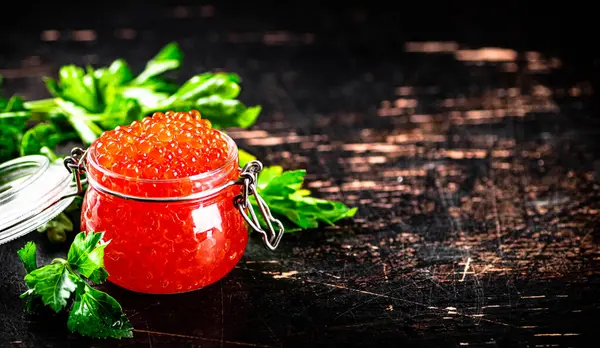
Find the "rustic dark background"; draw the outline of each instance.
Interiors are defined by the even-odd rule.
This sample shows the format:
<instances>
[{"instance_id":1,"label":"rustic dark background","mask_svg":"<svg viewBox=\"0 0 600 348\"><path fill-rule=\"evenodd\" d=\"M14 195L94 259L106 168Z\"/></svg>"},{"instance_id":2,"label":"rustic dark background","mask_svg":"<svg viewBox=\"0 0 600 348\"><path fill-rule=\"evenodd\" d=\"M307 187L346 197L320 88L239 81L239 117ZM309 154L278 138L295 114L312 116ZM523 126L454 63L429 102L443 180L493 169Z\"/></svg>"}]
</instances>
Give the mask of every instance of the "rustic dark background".
<instances>
[{"instance_id":1,"label":"rustic dark background","mask_svg":"<svg viewBox=\"0 0 600 348\"><path fill-rule=\"evenodd\" d=\"M267 253L254 237L240 265L221 282L195 293L173 296L148 296L130 293L110 285L105 288L122 303L136 328L135 339L116 342L83 339L66 331L63 317L46 314L26 315L17 294L24 290L23 271L14 252L30 239L38 240L46 261L65 250L47 245L36 233L0 247L0 345L10 347L130 347L424 346L447 347L592 347L600 321L599 143L597 80L600 66L594 36L597 20L591 8L572 3L549 4L434 2L353 5L329 2L296 2L290 5L276 2L156 2L151 6L140 1L70 4L59 2L16 2L3 11L0 32L0 73L6 77L6 91L37 99L48 96L39 77L53 74L67 63L105 65L122 56L137 70L168 41L178 41L186 56L181 78L207 70L224 69L243 76L243 101L265 106L259 122L250 130L231 130L236 141L268 163L309 170L308 186L319 196L360 207L356 218L340 225L288 235L276 253Z\"/></svg>"}]
</instances>

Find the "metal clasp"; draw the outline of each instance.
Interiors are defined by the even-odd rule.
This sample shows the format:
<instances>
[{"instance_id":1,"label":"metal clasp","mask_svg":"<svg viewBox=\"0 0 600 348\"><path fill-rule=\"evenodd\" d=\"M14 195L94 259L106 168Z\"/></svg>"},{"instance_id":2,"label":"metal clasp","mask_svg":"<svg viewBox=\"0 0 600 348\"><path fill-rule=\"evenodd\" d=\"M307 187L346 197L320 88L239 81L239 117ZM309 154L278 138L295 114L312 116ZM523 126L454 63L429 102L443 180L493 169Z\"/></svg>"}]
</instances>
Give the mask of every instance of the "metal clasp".
<instances>
[{"instance_id":1,"label":"metal clasp","mask_svg":"<svg viewBox=\"0 0 600 348\"><path fill-rule=\"evenodd\" d=\"M257 232L261 234L264 244L269 250L274 251L278 246L284 233L284 228L282 223L272 215L269 208L264 200L257 191L257 181L258 175L263 168L262 162L254 160L245 165L241 173L239 182L242 186L242 194L236 196L234 203L247 223ZM261 223L250 200L250 196L254 196L257 205L262 215L262 219L269 230L267 232L262 228Z\"/></svg>"},{"instance_id":2,"label":"metal clasp","mask_svg":"<svg viewBox=\"0 0 600 348\"><path fill-rule=\"evenodd\" d=\"M86 164L87 150L76 147L71 150L71 155L64 158L64 163L65 167L69 172L73 174L75 180L77 192L68 196L75 196L83 194L84 191L83 186L87 181L85 178L82 178L86 171Z\"/></svg>"}]
</instances>

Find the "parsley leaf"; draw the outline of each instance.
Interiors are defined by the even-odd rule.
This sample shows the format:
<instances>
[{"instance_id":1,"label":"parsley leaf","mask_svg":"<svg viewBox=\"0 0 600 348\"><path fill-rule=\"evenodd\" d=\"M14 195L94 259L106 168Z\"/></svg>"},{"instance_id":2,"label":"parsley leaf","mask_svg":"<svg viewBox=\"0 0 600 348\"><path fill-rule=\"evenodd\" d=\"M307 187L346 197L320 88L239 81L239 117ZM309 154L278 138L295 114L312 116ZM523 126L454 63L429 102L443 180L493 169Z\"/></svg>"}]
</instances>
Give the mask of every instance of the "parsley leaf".
<instances>
[{"instance_id":1,"label":"parsley leaf","mask_svg":"<svg viewBox=\"0 0 600 348\"><path fill-rule=\"evenodd\" d=\"M128 320L125 316L119 303L111 296L103 292L94 289L83 282L82 286L83 290L76 293L74 303L69 315L67 324L69 329L73 332L77 332L83 335L96 338L104 338L108 337L117 338L129 338L133 337L133 328Z\"/></svg>"},{"instance_id":2,"label":"parsley leaf","mask_svg":"<svg viewBox=\"0 0 600 348\"><path fill-rule=\"evenodd\" d=\"M217 95L225 99L235 99L239 94L241 89L237 83L229 77L229 74L218 74L204 73L206 74L197 75L191 78L178 89L169 99L169 104L179 101L185 101L199 99L197 98L213 95Z\"/></svg>"},{"instance_id":3,"label":"parsley leaf","mask_svg":"<svg viewBox=\"0 0 600 348\"><path fill-rule=\"evenodd\" d=\"M119 86L124 85L130 82L133 78L133 74L130 69L126 61L122 59L117 59L107 68L101 68L94 71L94 77L96 78L98 87L100 91L105 93L106 89L110 86Z\"/></svg>"},{"instance_id":4,"label":"parsley leaf","mask_svg":"<svg viewBox=\"0 0 600 348\"><path fill-rule=\"evenodd\" d=\"M25 132L21 140L20 151L21 156L36 154L40 153L41 149L46 146L49 149L54 149L58 143L62 140L62 135L59 131L56 126L51 123L40 123Z\"/></svg>"},{"instance_id":5,"label":"parsley leaf","mask_svg":"<svg viewBox=\"0 0 600 348\"><path fill-rule=\"evenodd\" d=\"M66 241L67 237L66 232L72 232L74 227L73 223L65 213L61 212L57 217L41 226L36 230L39 232L46 232L49 240L53 243L61 243Z\"/></svg>"},{"instance_id":6,"label":"parsley leaf","mask_svg":"<svg viewBox=\"0 0 600 348\"><path fill-rule=\"evenodd\" d=\"M22 136L22 132L19 128L12 126L3 124L0 119L0 163L11 159L17 156L19 152L19 146L20 140Z\"/></svg>"},{"instance_id":7,"label":"parsley leaf","mask_svg":"<svg viewBox=\"0 0 600 348\"><path fill-rule=\"evenodd\" d=\"M99 242L103 235L103 233L85 234L79 233L75 238L68 253L67 261L71 265L83 276L91 279L92 275L96 278L91 280L102 283L107 278L101 279L107 273L98 274L99 269L103 269L104 265L103 261L104 257L104 250L107 244L98 245Z\"/></svg>"},{"instance_id":8,"label":"parsley leaf","mask_svg":"<svg viewBox=\"0 0 600 348\"><path fill-rule=\"evenodd\" d=\"M70 272L67 267L67 263L59 260L40 268L34 270L25 276L25 280L28 287L33 290L34 295L41 297L43 303L48 306L56 312L58 312L62 309L67 306L67 301L72 293L76 288L77 276Z\"/></svg>"},{"instance_id":9,"label":"parsley leaf","mask_svg":"<svg viewBox=\"0 0 600 348\"><path fill-rule=\"evenodd\" d=\"M108 276L103 260L106 244L99 243L104 233L89 232L81 232L75 238L68 253L67 260L61 259L56 259L50 264L36 269L35 254L35 244L29 241L18 253L28 273L24 278L29 289L20 296L26 301L26 309L31 310L32 301L39 298L43 303L57 312L64 309L70 311L67 326L73 332L77 332L83 335L98 338L125 338L132 337L133 328L118 302L111 296L90 286L87 281L98 284L104 282Z\"/></svg>"},{"instance_id":10,"label":"parsley leaf","mask_svg":"<svg viewBox=\"0 0 600 348\"><path fill-rule=\"evenodd\" d=\"M18 156L19 152L19 146L26 125L27 119L30 115L30 112L24 108L23 101L21 97L14 96L9 99L4 98L0 95L0 163ZM1 88L2 78L0 75L0 86Z\"/></svg>"},{"instance_id":11,"label":"parsley leaf","mask_svg":"<svg viewBox=\"0 0 600 348\"><path fill-rule=\"evenodd\" d=\"M36 253L36 247L35 243L31 242L26 243L24 247L17 251L18 255L24 266L28 274L37 268Z\"/></svg>"},{"instance_id":12,"label":"parsley leaf","mask_svg":"<svg viewBox=\"0 0 600 348\"><path fill-rule=\"evenodd\" d=\"M279 166L271 166L263 169L258 178L257 189L273 213L279 217L282 217L296 226L285 225L288 232L298 231L298 227L302 229L318 228L320 222L331 225L340 220L345 218L349 218L355 215L357 209L348 207L342 203L316 198L310 196L311 192L302 188L306 170L283 171L283 168ZM259 209L253 197L252 202L256 209Z\"/></svg>"},{"instance_id":13,"label":"parsley leaf","mask_svg":"<svg viewBox=\"0 0 600 348\"><path fill-rule=\"evenodd\" d=\"M261 111L261 106L247 107L240 101L233 99L225 99L217 95L213 95L206 97L202 97L196 100L192 108L196 109L206 118L210 120L213 125L218 128L238 127L243 128L247 128L254 124Z\"/></svg>"},{"instance_id":14,"label":"parsley leaf","mask_svg":"<svg viewBox=\"0 0 600 348\"><path fill-rule=\"evenodd\" d=\"M85 72L82 68L72 65L68 65L60 68L59 73L59 80L57 81L50 78L45 79L46 85L48 89L54 97L58 97L76 104L84 108L90 112L98 112L102 111L104 106L100 97L96 80L93 69L89 68Z\"/></svg>"},{"instance_id":15,"label":"parsley leaf","mask_svg":"<svg viewBox=\"0 0 600 348\"><path fill-rule=\"evenodd\" d=\"M147 63L145 68L136 78L124 59L117 59L108 67L101 67L95 70L89 66L85 69L73 65L63 66L59 71L59 79L45 78L46 87L54 98L47 101L29 102L25 104L49 116L54 114L64 116L84 144L89 145L104 131L139 120L153 112L170 110L185 111L196 109L217 128L236 127L246 128L254 124L261 110L260 106L248 107L236 99L240 93L240 76L230 73L204 73L192 77L179 87L166 80L162 75L181 66L183 54L175 42L168 44L153 58Z\"/></svg>"},{"instance_id":16,"label":"parsley leaf","mask_svg":"<svg viewBox=\"0 0 600 348\"><path fill-rule=\"evenodd\" d=\"M177 44L173 42L167 45L152 59L148 62L143 72L132 81L132 85L140 85L145 83L150 79L159 75L167 71L179 68L182 62L183 54Z\"/></svg>"},{"instance_id":17,"label":"parsley leaf","mask_svg":"<svg viewBox=\"0 0 600 348\"><path fill-rule=\"evenodd\" d=\"M60 107L65 114L68 120L85 144L91 144L103 132L101 128L93 122L88 111L74 103L57 97L55 101L58 107Z\"/></svg>"},{"instance_id":18,"label":"parsley leaf","mask_svg":"<svg viewBox=\"0 0 600 348\"><path fill-rule=\"evenodd\" d=\"M134 99L124 97L120 95L116 95L111 103L107 107L101 115L97 116L97 123L104 129L113 129L121 125L126 125L140 119L142 115L142 110L138 102ZM91 117L92 120L96 121L96 117Z\"/></svg>"}]
</instances>

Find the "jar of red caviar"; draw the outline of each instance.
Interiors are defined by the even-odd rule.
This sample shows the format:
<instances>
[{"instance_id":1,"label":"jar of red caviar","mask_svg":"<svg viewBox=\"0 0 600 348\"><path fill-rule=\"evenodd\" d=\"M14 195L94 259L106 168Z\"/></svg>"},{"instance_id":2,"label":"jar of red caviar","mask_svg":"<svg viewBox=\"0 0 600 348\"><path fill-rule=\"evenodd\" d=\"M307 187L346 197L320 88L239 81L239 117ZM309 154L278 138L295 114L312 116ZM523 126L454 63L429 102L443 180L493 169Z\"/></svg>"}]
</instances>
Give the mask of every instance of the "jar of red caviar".
<instances>
[{"instance_id":1,"label":"jar of red caviar","mask_svg":"<svg viewBox=\"0 0 600 348\"><path fill-rule=\"evenodd\" d=\"M216 282L232 270L244 253L248 239L247 225L261 233L266 246L274 251L283 235L283 226L270 213L264 201L256 191L257 176L263 166L257 161L250 162L243 168L239 167L237 146L229 136L215 129L196 112L184 113L157 113L129 126L106 132L85 151L75 148L64 163L73 174L78 191L82 193L83 183L87 180L88 187L83 200L81 222L82 230L104 232L103 240L109 244L105 249L104 262L111 282L130 290L143 293L168 294L192 291ZM250 201L252 195L262 215L263 229Z\"/></svg>"}]
</instances>

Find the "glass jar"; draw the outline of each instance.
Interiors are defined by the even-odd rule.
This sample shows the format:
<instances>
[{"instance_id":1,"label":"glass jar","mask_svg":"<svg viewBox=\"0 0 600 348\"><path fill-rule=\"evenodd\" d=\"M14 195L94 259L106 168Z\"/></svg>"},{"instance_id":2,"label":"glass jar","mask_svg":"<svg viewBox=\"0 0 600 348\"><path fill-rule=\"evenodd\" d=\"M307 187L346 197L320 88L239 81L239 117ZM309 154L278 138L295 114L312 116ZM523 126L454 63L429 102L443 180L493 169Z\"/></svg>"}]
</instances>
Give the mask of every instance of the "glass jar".
<instances>
[{"instance_id":1,"label":"glass jar","mask_svg":"<svg viewBox=\"0 0 600 348\"><path fill-rule=\"evenodd\" d=\"M110 171L98 164L98 155L94 144L86 151L76 148L62 161L51 161L40 155L25 156L0 164L0 245L40 228L68 207L76 196L84 194L85 182L89 183L82 207L82 228L86 231L104 232L103 241L109 244L105 247L105 266L110 274L108 279L118 285L137 292L161 294L186 292L202 288L224 277L236 264L242 256L248 241L247 225L260 234L266 247L272 251L276 249L283 235L284 229L280 221L271 215L269 208L256 190L258 175L262 168L261 162L252 161L239 169L237 146L231 138L222 134L228 145L226 160L221 167L206 173L180 179L152 180L129 177Z\"/></svg>"},{"instance_id":2,"label":"glass jar","mask_svg":"<svg viewBox=\"0 0 600 348\"><path fill-rule=\"evenodd\" d=\"M105 250L105 267L110 275L108 280L124 288L137 292L157 294L167 294L187 292L202 288L219 280L232 270L242 256L247 245L248 235L245 219L254 227L260 229L254 212L246 213L251 207L247 198L253 191L257 173L242 175L246 179L238 180L243 173L239 167L237 146L231 138L223 134L228 143L227 158L223 166L212 171L181 179L153 180L126 177L108 170L98 164L95 143L90 147L84 156L88 188L83 201L81 220L84 231L105 232L103 239L109 243Z\"/></svg>"}]
</instances>

